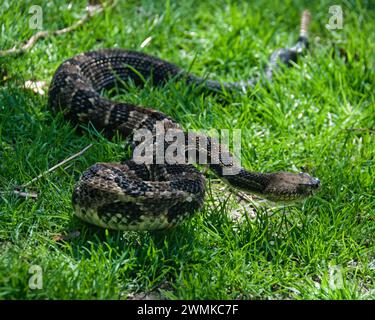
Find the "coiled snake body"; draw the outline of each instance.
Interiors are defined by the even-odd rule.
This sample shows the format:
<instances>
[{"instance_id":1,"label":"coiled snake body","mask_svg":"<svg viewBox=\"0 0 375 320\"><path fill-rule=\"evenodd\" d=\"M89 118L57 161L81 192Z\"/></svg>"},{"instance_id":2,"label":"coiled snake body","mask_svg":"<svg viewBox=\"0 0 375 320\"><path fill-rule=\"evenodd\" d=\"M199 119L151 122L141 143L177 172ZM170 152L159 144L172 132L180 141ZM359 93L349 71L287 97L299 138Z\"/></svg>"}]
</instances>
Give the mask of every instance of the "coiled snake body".
<instances>
[{"instance_id":1,"label":"coiled snake body","mask_svg":"<svg viewBox=\"0 0 375 320\"><path fill-rule=\"evenodd\" d=\"M147 164L138 162L133 159L120 163L97 163L84 172L80 180L74 188L72 200L76 215L87 222L106 228L125 230L153 230L169 228L176 225L197 211L203 204L205 189L205 177L193 165L186 163ZM138 52L115 49L106 49L77 55L61 64L54 75L49 91L49 107L56 112L63 110L66 118L75 123L91 123L98 129L110 135L116 132L127 138L132 138L138 129L149 129L153 134L153 141L155 141L156 126L161 124L165 130L180 129L180 125L159 111L130 104L114 102L101 96L99 92L117 85L118 79L125 80L131 79L137 84L142 84L142 78L151 79L154 85L160 85L173 78L183 79L189 84L199 84L212 91L221 90L223 86L230 89L249 85L252 81L237 83L221 83L214 81L207 81L185 72L175 65L155 57ZM224 161L223 153L228 154L224 146L215 143L208 136L207 145L203 151L198 138L193 146L196 153L205 152L209 168L218 176L234 187L275 201L300 199L310 195L319 188L319 180L305 173L295 174L286 172L270 173L262 173L250 172L236 164ZM225 167L236 168L236 174L224 175ZM211 160L214 151L220 155L219 163ZM284 58L286 51L278 52L278 57L289 62L290 57ZM272 60L267 72L273 68ZM166 145L171 144L165 140Z\"/></svg>"}]
</instances>

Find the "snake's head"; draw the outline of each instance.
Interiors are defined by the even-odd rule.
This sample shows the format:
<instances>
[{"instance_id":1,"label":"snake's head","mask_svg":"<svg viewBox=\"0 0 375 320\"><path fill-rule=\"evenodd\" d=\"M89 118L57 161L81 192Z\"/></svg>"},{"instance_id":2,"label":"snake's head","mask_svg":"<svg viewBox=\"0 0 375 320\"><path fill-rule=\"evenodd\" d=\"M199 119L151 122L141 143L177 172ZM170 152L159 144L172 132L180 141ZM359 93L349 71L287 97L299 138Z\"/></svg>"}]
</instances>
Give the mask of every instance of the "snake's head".
<instances>
[{"instance_id":1,"label":"snake's head","mask_svg":"<svg viewBox=\"0 0 375 320\"><path fill-rule=\"evenodd\" d=\"M270 173L268 178L268 182L263 192L264 197L271 201L280 202L290 202L295 201L302 200L307 197L312 195L319 190L320 186L320 180L316 178L312 177L306 173L301 173L297 174L286 172L279 172L275 173Z\"/></svg>"}]
</instances>

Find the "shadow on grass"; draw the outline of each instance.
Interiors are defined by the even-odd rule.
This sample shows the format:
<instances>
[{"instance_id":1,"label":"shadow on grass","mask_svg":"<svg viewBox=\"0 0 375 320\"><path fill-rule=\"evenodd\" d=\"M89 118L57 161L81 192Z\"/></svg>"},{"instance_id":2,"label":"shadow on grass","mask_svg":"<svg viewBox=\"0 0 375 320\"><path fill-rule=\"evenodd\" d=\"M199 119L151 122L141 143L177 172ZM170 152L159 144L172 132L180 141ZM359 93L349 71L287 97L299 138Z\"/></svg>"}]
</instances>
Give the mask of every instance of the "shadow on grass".
<instances>
[{"instance_id":1,"label":"shadow on grass","mask_svg":"<svg viewBox=\"0 0 375 320\"><path fill-rule=\"evenodd\" d=\"M115 248L118 254L122 254L128 252L130 255L132 250L136 257L146 257L150 247L157 250L162 250L165 257L174 255L179 247L188 245L193 248L198 244L195 232L193 232L191 224L185 223L172 229L161 231L124 231L110 230L94 226L81 221L75 215L71 220L66 229L68 234L79 231L79 235L60 243L68 242L72 249L72 255L78 260L84 257L88 258L91 252L81 248L93 246L95 247L102 246L104 252L108 252Z\"/></svg>"}]
</instances>

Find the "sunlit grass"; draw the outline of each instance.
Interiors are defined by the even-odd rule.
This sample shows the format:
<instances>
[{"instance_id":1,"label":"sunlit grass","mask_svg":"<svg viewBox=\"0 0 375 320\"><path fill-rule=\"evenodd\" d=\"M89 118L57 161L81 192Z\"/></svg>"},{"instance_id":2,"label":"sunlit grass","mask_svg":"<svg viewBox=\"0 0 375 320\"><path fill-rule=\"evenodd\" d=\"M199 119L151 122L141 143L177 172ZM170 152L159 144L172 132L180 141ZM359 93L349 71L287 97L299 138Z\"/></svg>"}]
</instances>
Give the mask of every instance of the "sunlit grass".
<instances>
[{"instance_id":1,"label":"sunlit grass","mask_svg":"<svg viewBox=\"0 0 375 320\"><path fill-rule=\"evenodd\" d=\"M0 297L6 299L64 299L75 298L126 299L128 295L161 290L163 297L187 299L374 299L374 268L375 150L374 146L375 112L374 85L374 12L369 5L346 1L343 5L345 17L343 30L327 31L329 1L313 6L288 1L284 6L272 1L257 1L256 5L224 1L189 1L180 3L159 1L121 1L114 9L96 17L74 32L40 41L25 56L0 58L0 192ZM144 233L107 231L86 225L72 215L71 194L75 182L87 167L99 161L119 161L126 156L121 139L108 140L86 126L81 134L60 115L53 115L47 108L47 98L22 87L26 80L49 82L55 70L62 61L83 51L109 47L131 48L156 55L201 75L227 81L245 79L262 69L273 49L293 44L298 34L299 14L306 7L312 11L311 53L303 58L296 67L278 74L271 86L258 86L247 95L236 94L228 97L223 105L218 97L206 96L179 83L160 88L131 88L116 98L158 109L177 120L187 129L234 128L242 130L242 163L246 168L259 171L305 171L320 178L323 188L316 196L286 208L276 208L272 217L265 214L272 209L258 209L258 219L245 219L241 225L229 217L233 206L246 216L242 203L236 204L236 195L214 196L215 190L209 188L204 208L193 218L174 230L164 233ZM34 1L2 1L0 50L10 48L34 34L28 26L28 9ZM62 0L44 7L44 29L54 30L71 24L84 14L84 4L69 7ZM83 156L47 175L28 188L40 196L35 200L21 198L11 192L17 186L27 182L65 158L79 151L90 143L94 145ZM40 265L43 270L43 290L31 290L28 285L30 265ZM56 243L55 236L80 230L79 237ZM347 61L339 55L340 47L346 51ZM148 46L140 47L149 38Z\"/></svg>"}]
</instances>

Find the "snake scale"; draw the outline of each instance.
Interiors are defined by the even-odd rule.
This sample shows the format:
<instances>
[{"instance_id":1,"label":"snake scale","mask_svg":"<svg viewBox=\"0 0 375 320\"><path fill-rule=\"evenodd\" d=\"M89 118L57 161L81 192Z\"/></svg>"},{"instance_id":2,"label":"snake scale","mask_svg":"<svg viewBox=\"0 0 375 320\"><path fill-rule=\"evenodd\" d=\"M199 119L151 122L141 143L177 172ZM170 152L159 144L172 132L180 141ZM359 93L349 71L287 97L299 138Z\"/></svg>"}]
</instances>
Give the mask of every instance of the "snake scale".
<instances>
[{"instance_id":1,"label":"snake scale","mask_svg":"<svg viewBox=\"0 0 375 320\"><path fill-rule=\"evenodd\" d=\"M226 83L203 79L187 72L173 64L153 56L135 51L116 49L105 49L80 54L63 62L54 74L49 90L48 107L55 112L63 111L65 118L75 124L90 123L97 129L110 136L117 132L124 138L133 139L137 130L146 129L152 132L152 143L156 140L156 125L161 125L166 131L172 129L181 129L180 125L168 116L156 110L123 102L115 102L101 95L102 90L112 88L122 81L132 80L137 85L142 85L144 79L150 80L154 86L161 86L172 79L186 81L187 85L199 85L210 91L230 90L241 88L247 88L253 84L254 80ZM118 163L96 163L84 172L74 188L72 202L77 216L87 222L105 228L123 230L159 230L173 227L192 215L201 208L204 200L205 188L205 177L195 166L188 162L186 157L186 163L139 163L133 159ZM220 178L233 187L275 201L287 201L301 199L313 194L319 187L320 181L305 173L295 173L281 172L271 173L251 172L233 162L225 161L224 154L231 156L226 146L214 142L213 138L207 137L204 149L199 139L194 140L193 150L198 156L200 152L205 153L209 168ZM306 31L292 49L279 49L272 55L266 70L267 77L271 78L273 70L279 61L288 64L296 59L301 50L308 45ZM225 174L224 170L229 167L237 169L235 174ZM214 152L219 153L219 161L212 161ZM185 134L186 151L188 146L188 138ZM165 146L169 146L172 142L164 140ZM134 147L138 147L140 142L134 142ZM302 31L307 30L304 21Z\"/></svg>"}]
</instances>

